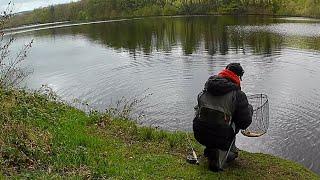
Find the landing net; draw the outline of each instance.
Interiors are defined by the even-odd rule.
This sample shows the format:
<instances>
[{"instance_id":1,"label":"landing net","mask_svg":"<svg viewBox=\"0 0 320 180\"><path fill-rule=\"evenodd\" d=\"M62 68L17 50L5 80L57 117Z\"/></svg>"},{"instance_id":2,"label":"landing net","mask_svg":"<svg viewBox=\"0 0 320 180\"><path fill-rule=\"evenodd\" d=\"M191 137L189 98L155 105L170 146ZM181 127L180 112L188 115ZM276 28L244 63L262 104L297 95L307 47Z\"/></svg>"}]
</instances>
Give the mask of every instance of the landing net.
<instances>
[{"instance_id":1,"label":"landing net","mask_svg":"<svg viewBox=\"0 0 320 180\"><path fill-rule=\"evenodd\" d=\"M267 131L269 126L269 103L267 95L261 94L258 94L254 95L248 96L249 105L250 103L253 107L253 109L252 124L245 130L241 131L241 132L244 136L251 137L259 137L263 135L268 132Z\"/></svg>"}]
</instances>

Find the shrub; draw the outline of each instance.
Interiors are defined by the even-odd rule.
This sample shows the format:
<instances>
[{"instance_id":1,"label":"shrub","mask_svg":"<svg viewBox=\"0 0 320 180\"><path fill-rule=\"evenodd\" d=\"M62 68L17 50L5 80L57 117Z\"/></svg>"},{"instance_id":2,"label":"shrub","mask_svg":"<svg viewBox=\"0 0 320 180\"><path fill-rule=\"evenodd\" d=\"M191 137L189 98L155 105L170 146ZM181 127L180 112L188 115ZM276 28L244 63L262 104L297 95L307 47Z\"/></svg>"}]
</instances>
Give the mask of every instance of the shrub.
<instances>
[{"instance_id":1,"label":"shrub","mask_svg":"<svg viewBox=\"0 0 320 180\"><path fill-rule=\"evenodd\" d=\"M32 46L33 40L29 43L23 46L21 50L18 52L16 56L12 56L11 49L12 44L14 43L15 39L12 35L6 35L6 31L4 29L12 16L12 9L11 11L12 6L10 2L6 10L0 14L0 87L6 88L10 88L15 86L22 82L30 73L30 72L25 69L21 67L22 62L26 59L28 52Z\"/></svg>"}]
</instances>

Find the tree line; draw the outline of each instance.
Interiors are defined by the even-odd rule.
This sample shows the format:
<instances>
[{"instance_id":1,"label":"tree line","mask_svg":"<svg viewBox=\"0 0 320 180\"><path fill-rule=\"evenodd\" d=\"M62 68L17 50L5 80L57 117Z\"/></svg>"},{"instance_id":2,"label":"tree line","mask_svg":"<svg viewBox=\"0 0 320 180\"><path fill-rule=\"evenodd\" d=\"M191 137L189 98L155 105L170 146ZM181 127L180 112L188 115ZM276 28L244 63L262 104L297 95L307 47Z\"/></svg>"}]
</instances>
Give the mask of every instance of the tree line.
<instances>
[{"instance_id":1,"label":"tree line","mask_svg":"<svg viewBox=\"0 0 320 180\"><path fill-rule=\"evenodd\" d=\"M188 15L211 14L258 14L281 15L307 16L312 17L320 17L320 0L81 0L81 1L35 9L34 11L18 15L14 18L9 26L16 26L28 24L33 24L54 22L61 21L83 21L102 20L131 17L170 15Z\"/></svg>"}]
</instances>

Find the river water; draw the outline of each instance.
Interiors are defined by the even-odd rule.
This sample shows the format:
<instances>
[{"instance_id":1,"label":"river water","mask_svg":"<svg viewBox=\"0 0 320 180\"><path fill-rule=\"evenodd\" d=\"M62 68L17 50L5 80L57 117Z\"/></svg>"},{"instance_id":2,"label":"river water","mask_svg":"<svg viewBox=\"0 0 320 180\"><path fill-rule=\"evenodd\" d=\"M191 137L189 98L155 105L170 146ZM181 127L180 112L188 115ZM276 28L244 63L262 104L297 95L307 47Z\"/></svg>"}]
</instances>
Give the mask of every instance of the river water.
<instances>
[{"instance_id":1,"label":"river water","mask_svg":"<svg viewBox=\"0 0 320 180\"><path fill-rule=\"evenodd\" d=\"M142 124L172 130L192 130L193 108L196 103L196 96L203 88L205 82L210 75L218 73L230 62L240 62L246 71L242 83L242 90L248 94L264 93L269 96L270 106L270 127L267 134L259 138L248 138L238 134L237 146L242 149L253 152L261 152L275 155L298 162L320 174L320 80L320 23L316 20L297 18L280 18L249 16L236 17L228 16L201 16L197 17L176 17L150 18L90 24L59 26L52 28L30 29L26 32L20 32L16 34L18 44L24 43L34 39L34 44L27 62L34 72L27 80L26 85L30 88L38 88L45 83L66 100L78 99L88 102L97 109L102 110L123 97L129 99L133 97L142 98L145 94L153 93L137 106L136 112L145 113L145 117L138 120Z\"/></svg>"}]
</instances>

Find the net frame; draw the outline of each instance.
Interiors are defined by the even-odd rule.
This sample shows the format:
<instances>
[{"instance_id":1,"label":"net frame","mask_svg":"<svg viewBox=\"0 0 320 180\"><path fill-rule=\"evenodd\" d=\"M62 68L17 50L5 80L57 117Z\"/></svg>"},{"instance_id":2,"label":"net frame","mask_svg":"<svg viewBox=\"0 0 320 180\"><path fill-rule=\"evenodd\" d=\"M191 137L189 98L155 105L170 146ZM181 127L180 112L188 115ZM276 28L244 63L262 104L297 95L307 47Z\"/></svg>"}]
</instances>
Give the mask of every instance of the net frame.
<instances>
[{"instance_id":1,"label":"net frame","mask_svg":"<svg viewBox=\"0 0 320 180\"><path fill-rule=\"evenodd\" d=\"M259 137L267 133L267 131L269 127L269 103L268 96L264 94L254 94L256 95L252 95L248 96L248 100L249 102L253 107L253 111L252 122L250 126L245 130L240 131L244 136L251 137Z\"/></svg>"}]
</instances>

